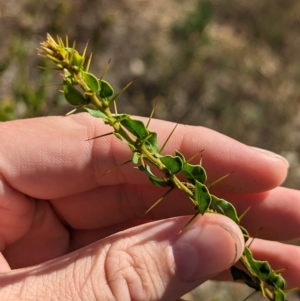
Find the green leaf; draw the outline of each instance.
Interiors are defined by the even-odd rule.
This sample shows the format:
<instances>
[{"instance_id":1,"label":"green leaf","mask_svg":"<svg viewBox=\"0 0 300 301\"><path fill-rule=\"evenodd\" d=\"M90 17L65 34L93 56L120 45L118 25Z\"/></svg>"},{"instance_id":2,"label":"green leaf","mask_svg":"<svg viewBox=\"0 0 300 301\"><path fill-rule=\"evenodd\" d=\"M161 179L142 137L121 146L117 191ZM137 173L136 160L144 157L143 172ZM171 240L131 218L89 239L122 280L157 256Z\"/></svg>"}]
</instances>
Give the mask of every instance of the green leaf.
<instances>
[{"instance_id":1,"label":"green leaf","mask_svg":"<svg viewBox=\"0 0 300 301\"><path fill-rule=\"evenodd\" d=\"M203 167L199 165L194 165L187 163L186 163L183 165L182 172L189 182L191 182L194 186L196 182L197 181L203 184L206 182L207 178L206 173Z\"/></svg>"},{"instance_id":2,"label":"green leaf","mask_svg":"<svg viewBox=\"0 0 300 301\"><path fill-rule=\"evenodd\" d=\"M138 152L134 151L133 153L132 162L135 164L137 164L139 160L140 156L140 154Z\"/></svg>"},{"instance_id":3,"label":"green leaf","mask_svg":"<svg viewBox=\"0 0 300 301\"><path fill-rule=\"evenodd\" d=\"M81 75L85 82L88 86L91 91L95 93L99 91L100 87L100 85L98 79L92 74L84 71L80 71Z\"/></svg>"},{"instance_id":4,"label":"green leaf","mask_svg":"<svg viewBox=\"0 0 300 301\"><path fill-rule=\"evenodd\" d=\"M260 286L259 284L254 282L251 276L250 276L244 271L234 266L232 266L231 269L231 273L234 281L241 281L248 285L249 287L253 288L258 291L260 290Z\"/></svg>"},{"instance_id":5,"label":"green leaf","mask_svg":"<svg viewBox=\"0 0 300 301\"><path fill-rule=\"evenodd\" d=\"M134 154L134 152L137 152L136 147L132 144L126 141L127 140L122 140L124 144L128 145L128 146Z\"/></svg>"},{"instance_id":6,"label":"green leaf","mask_svg":"<svg viewBox=\"0 0 300 301\"><path fill-rule=\"evenodd\" d=\"M148 175L150 180L153 185L161 187L168 187L170 186L168 182L165 180L157 177L152 173L149 165L145 165L145 166L142 165L137 167L139 170L147 174Z\"/></svg>"},{"instance_id":7,"label":"green leaf","mask_svg":"<svg viewBox=\"0 0 300 301\"><path fill-rule=\"evenodd\" d=\"M245 244L248 240L250 236L248 231L243 227L240 225L239 226L239 227L241 231L243 233L244 239Z\"/></svg>"},{"instance_id":8,"label":"green leaf","mask_svg":"<svg viewBox=\"0 0 300 301\"><path fill-rule=\"evenodd\" d=\"M129 115L125 114L112 114L112 115L116 120L120 122L121 121L125 119L129 118Z\"/></svg>"},{"instance_id":9,"label":"green leaf","mask_svg":"<svg viewBox=\"0 0 300 301\"><path fill-rule=\"evenodd\" d=\"M275 297L274 301L287 301L285 297L285 295L284 291L280 290L282 289L277 289L274 293Z\"/></svg>"},{"instance_id":10,"label":"green leaf","mask_svg":"<svg viewBox=\"0 0 300 301\"><path fill-rule=\"evenodd\" d=\"M145 140L149 135L149 131L146 128L143 122L142 122L138 120L134 120L129 117L119 122L130 132L135 136L141 140Z\"/></svg>"},{"instance_id":11,"label":"green leaf","mask_svg":"<svg viewBox=\"0 0 300 301\"><path fill-rule=\"evenodd\" d=\"M107 117L104 113L99 110L95 109L91 109L87 107L84 107L85 110L89 113L90 113L90 115L94 117L103 119L105 123L106 121L107 123Z\"/></svg>"},{"instance_id":12,"label":"green leaf","mask_svg":"<svg viewBox=\"0 0 300 301\"><path fill-rule=\"evenodd\" d=\"M150 132L149 130L149 135L145 143L146 148L149 150L154 152L155 154L158 150L157 133L153 132Z\"/></svg>"},{"instance_id":13,"label":"green leaf","mask_svg":"<svg viewBox=\"0 0 300 301\"><path fill-rule=\"evenodd\" d=\"M78 52L78 51L73 48L67 47L65 47L60 49L61 53L62 51L63 57L65 51L69 53L72 59L73 68L74 66L78 67L75 69L78 70L82 68L84 59Z\"/></svg>"},{"instance_id":14,"label":"green leaf","mask_svg":"<svg viewBox=\"0 0 300 301\"><path fill-rule=\"evenodd\" d=\"M112 87L107 81L101 80L100 85L100 90L99 94L102 99L109 102L112 98L114 93L114 91Z\"/></svg>"},{"instance_id":15,"label":"green leaf","mask_svg":"<svg viewBox=\"0 0 300 301\"><path fill-rule=\"evenodd\" d=\"M79 68L77 69L81 69L83 65L84 59L78 52L77 50L73 49L72 50L71 54L72 56L72 64L73 64L77 67Z\"/></svg>"},{"instance_id":16,"label":"green leaf","mask_svg":"<svg viewBox=\"0 0 300 301\"><path fill-rule=\"evenodd\" d=\"M253 273L255 275L260 279L262 280L266 280L270 275L272 270L268 262L266 261L259 261L254 259L252 253L248 247L245 247L243 254L245 255Z\"/></svg>"},{"instance_id":17,"label":"green leaf","mask_svg":"<svg viewBox=\"0 0 300 301\"><path fill-rule=\"evenodd\" d=\"M153 185L161 187L170 187L170 184L166 181L163 179L159 178L155 176L149 176L149 179Z\"/></svg>"},{"instance_id":18,"label":"green leaf","mask_svg":"<svg viewBox=\"0 0 300 301\"><path fill-rule=\"evenodd\" d=\"M137 167L139 170L143 172L149 176L152 175L150 176L154 176L154 175L151 170L149 165L146 164L145 166L141 165Z\"/></svg>"},{"instance_id":19,"label":"green leaf","mask_svg":"<svg viewBox=\"0 0 300 301\"><path fill-rule=\"evenodd\" d=\"M76 89L70 84L68 80L64 80L63 83L63 90L66 100L71 104L75 106L86 104L87 102L86 98Z\"/></svg>"},{"instance_id":20,"label":"green leaf","mask_svg":"<svg viewBox=\"0 0 300 301\"><path fill-rule=\"evenodd\" d=\"M135 146L127 141L127 140L124 139L122 135L114 131L115 132L112 132L114 136L120 140L129 147L132 152L132 153L137 152L137 150Z\"/></svg>"},{"instance_id":21,"label":"green leaf","mask_svg":"<svg viewBox=\"0 0 300 301\"><path fill-rule=\"evenodd\" d=\"M186 162L185 158L183 154L176 150L175 151L176 156L180 157L183 163L187 163Z\"/></svg>"},{"instance_id":22,"label":"green leaf","mask_svg":"<svg viewBox=\"0 0 300 301\"><path fill-rule=\"evenodd\" d=\"M269 276L266 280L266 282L267 284L275 289L279 289L284 290L286 285L285 279L283 277L272 270Z\"/></svg>"},{"instance_id":23,"label":"green leaf","mask_svg":"<svg viewBox=\"0 0 300 301\"><path fill-rule=\"evenodd\" d=\"M122 136L123 135L118 134L120 133L115 132L112 134L114 134L116 138L117 138L123 142L124 142L124 140Z\"/></svg>"},{"instance_id":24,"label":"green leaf","mask_svg":"<svg viewBox=\"0 0 300 301\"><path fill-rule=\"evenodd\" d=\"M73 85L73 86L77 84L77 82L74 78L70 73L68 70L65 69L63 70L64 74L64 83L65 81L67 82L71 85Z\"/></svg>"},{"instance_id":25,"label":"green leaf","mask_svg":"<svg viewBox=\"0 0 300 301\"><path fill-rule=\"evenodd\" d=\"M215 210L215 211L228 217L234 221L235 223L239 224L240 221L238 217L235 209L233 205L229 202L223 199L221 199L213 195L211 195L212 198L211 209Z\"/></svg>"},{"instance_id":26,"label":"green leaf","mask_svg":"<svg viewBox=\"0 0 300 301\"><path fill-rule=\"evenodd\" d=\"M161 162L164 164L171 173L171 174L175 174L181 171L183 163L180 157L176 156L173 156L175 157L168 155L160 157Z\"/></svg>"},{"instance_id":27,"label":"green leaf","mask_svg":"<svg viewBox=\"0 0 300 301\"><path fill-rule=\"evenodd\" d=\"M196 181L195 186L195 199L197 203L199 213L203 215L206 212L210 205L211 201L211 196L209 192L207 187L205 185L198 181Z\"/></svg>"}]
</instances>

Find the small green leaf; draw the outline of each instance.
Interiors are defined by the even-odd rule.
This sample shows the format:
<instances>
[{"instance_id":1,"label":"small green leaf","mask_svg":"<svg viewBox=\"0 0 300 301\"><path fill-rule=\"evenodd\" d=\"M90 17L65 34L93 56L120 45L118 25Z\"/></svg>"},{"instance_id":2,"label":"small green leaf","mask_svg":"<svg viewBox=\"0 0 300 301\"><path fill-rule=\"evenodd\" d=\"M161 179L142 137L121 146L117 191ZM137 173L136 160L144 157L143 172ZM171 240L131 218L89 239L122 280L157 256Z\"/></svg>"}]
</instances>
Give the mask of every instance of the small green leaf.
<instances>
[{"instance_id":1,"label":"small green leaf","mask_svg":"<svg viewBox=\"0 0 300 301\"><path fill-rule=\"evenodd\" d=\"M154 152L155 154L158 150L157 133L153 132L150 132L149 130L149 135L145 143L146 148L149 150Z\"/></svg>"},{"instance_id":2,"label":"small green leaf","mask_svg":"<svg viewBox=\"0 0 300 301\"><path fill-rule=\"evenodd\" d=\"M244 239L245 244L248 240L250 236L248 231L243 227L240 225L239 226L239 227L241 231L243 233Z\"/></svg>"},{"instance_id":3,"label":"small green leaf","mask_svg":"<svg viewBox=\"0 0 300 301\"><path fill-rule=\"evenodd\" d=\"M145 140L149 135L149 131L146 128L143 122L142 122L138 120L134 120L132 119L128 116L129 117L119 122L130 132L135 136L141 140Z\"/></svg>"},{"instance_id":4,"label":"small green leaf","mask_svg":"<svg viewBox=\"0 0 300 301\"><path fill-rule=\"evenodd\" d=\"M234 281L241 281L248 285L249 287L253 288L258 291L260 290L260 286L259 284L254 282L251 276L250 276L244 271L234 266L232 266L231 269L231 273Z\"/></svg>"},{"instance_id":5,"label":"small green leaf","mask_svg":"<svg viewBox=\"0 0 300 301\"><path fill-rule=\"evenodd\" d=\"M133 153L132 162L135 164L137 164L139 160L140 156L140 154L138 152L134 151Z\"/></svg>"},{"instance_id":6,"label":"small green leaf","mask_svg":"<svg viewBox=\"0 0 300 301\"><path fill-rule=\"evenodd\" d=\"M90 115L94 117L103 119L105 123L107 121L107 117L104 113L99 110L95 109L91 109L87 107L84 107L85 110L89 113L90 113Z\"/></svg>"},{"instance_id":7,"label":"small green leaf","mask_svg":"<svg viewBox=\"0 0 300 301\"><path fill-rule=\"evenodd\" d=\"M132 153L137 152L137 150L135 146L127 141L127 140L124 139L122 135L114 131L115 132L112 132L114 136L120 140L129 147L132 152ZM107 121L106 123L108 123Z\"/></svg>"},{"instance_id":8,"label":"small green leaf","mask_svg":"<svg viewBox=\"0 0 300 301\"><path fill-rule=\"evenodd\" d=\"M274 301L287 301L285 297L285 295L284 291L280 290L282 289L277 289L274 293L275 297Z\"/></svg>"},{"instance_id":9,"label":"small green leaf","mask_svg":"<svg viewBox=\"0 0 300 301\"><path fill-rule=\"evenodd\" d=\"M215 211L228 217L234 221L235 223L239 224L240 221L238 217L235 209L233 205L229 202L223 199L221 199L213 195L211 195L212 198L211 209L215 210Z\"/></svg>"},{"instance_id":10,"label":"small green leaf","mask_svg":"<svg viewBox=\"0 0 300 301\"><path fill-rule=\"evenodd\" d=\"M77 82L74 78L70 73L68 70L65 69L63 70L64 74L64 84L66 80L66 82L67 82L71 85L76 85L77 83Z\"/></svg>"},{"instance_id":11,"label":"small green leaf","mask_svg":"<svg viewBox=\"0 0 300 301\"><path fill-rule=\"evenodd\" d=\"M199 213L203 215L206 212L210 205L211 201L211 196L209 192L207 187L205 185L198 181L196 181L195 186L195 199L197 203Z\"/></svg>"},{"instance_id":12,"label":"small green leaf","mask_svg":"<svg viewBox=\"0 0 300 301\"><path fill-rule=\"evenodd\" d=\"M100 85L100 90L99 94L102 99L109 102L112 98L114 93L114 91L112 87L107 81L101 80Z\"/></svg>"},{"instance_id":13,"label":"small green leaf","mask_svg":"<svg viewBox=\"0 0 300 301\"><path fill-rule=\"evenodd\" d=\"M149 176L151 175L154 176L154 175L151 170L149 165L146 164L145 166L141 165L137 167L139 170L145 173Z\"/></svg>"},{"instance_id":14,"label":"small green leaf","mask_svg":"<svg viewBox=\"0 0 300 301\"><path fill-rule=\"evenodd\" d=\"M198 181L203 184L206 182L207 178L206 173L203 167L199 165L194 165L187 163L186 163L183 165L182 172L189 182L191 182L194 186L195 184L195 182Z\"/></svg>"},{"instance_id":15,"label":"small green leaf","mask_svg":"<svg viewBox=\"0 0 300 301\"><path fill-rule=\"evenodd\" d=\"M176 156L180 157L183 163L187 163L186 162L185 158L183 154L176 150L175 151Z\"/></svg>"},{"instance_id":16,"label":"small green leaf","mask_svg":"<svg viewBox=\"0 0 300 301\"><path fill-rule=\"evenodd\" d=\"M145 165L145 166L142 165L137 167L139 170L147 174L148 175L150 180L153 185L161 187L168 187L170 186L168 182L165 180L157 177L152 173L149 165Z\"/></svg>"},{"instance_id":17,"label":"small green leaf","mask_svg":"<svg viewBox=\"0 0 300 301\"><path fill-rule=\"evenodd\" d=\"M79 69L81 69L83 65L84 58L79 54L77 50L73 49L71 50L72 64L73 64Z\"/></svg>"},{"instance_id":18,"label":"small green leaf","mask_svg":"<svg viewBox=\"0 0 300 301\"><path fill-rule=\"evenodd\" d=\"M285 279L280 275L273 271L272 270L269 276L266 280L266 282L267 284L275 289L279 289L284 290L286 285Z\"/></svg>"},{"instance_id":19,"label":"small green leaf","mask_svg":"<svg viewBox=\"0 0 300 301\"><path fill-rule=\"evenodd\" d=\"M245 247L243 254L244 254L247 259L247 260L254 275L256 275L259 279L264 280L266 280L270 275L272 270L268 262L266 261L259 261L254 259L252 253L248 247Z\"/></svg>"},{"instance_id":20,"label":"small green leaf","mask_svg":"<svg viewBox=\"0 0 300 301\"><path fill-rule=\"evenodd\" d=\"M119 122L125 119L129 118L129 115L125 114L112 114L113 117Z\"/></svg>"},{"instance_id":21,"label":"small green leaf","mask_svg":"<svg viewBox=\"0 0 300 301\"><path fill-rule=\"evenodd\" d=\"M123 135L118 134L120 133L115 132L112 134L114 134L116 138L117 138L123 142L124 142L124 140L122 136Z\"/></svg>"},{"instance_id":22,"label":"small green leaf","mask_svg":"<svg viewBox=\"0 0 300 301\"><path fill-rule=\"evenodd\" d=\"M87 102L86 98L76 89L70 84L68 80L64 80L63 85L63 90L66 100L71 104L75 106L86 104Z\"/></svg>"},{"instance_id":23,"label":"small green leaf","mask_svg":"<svg viewBox=\"0 0 300 301\"><path fill-rule=\"evenodd\" d=\"M83 71L80 72L83 79L88 86L91 91L95 93L99 91L100 87L99 81L98 80L93 74Z\"/></svg>"},{"instance_id":24,"label":"small green leaf","mask_svg":"<svg viewBox=\"0 0 300 301\"><path fill-rule=\"evenodd\" d=\"M159 178L155 176L149 176L149 179L153 185L161 187L170 187L169 183L163 179Z\"/></svg>"},{"instance_id":25,"label":"small green leaf","mask_svg":"<svg viewBox=\"0 0 300 301\"><path fill-rule=\"evenodd\" d=\"M124 140L123 143L127 145L128 145L128 146L134 154L135 151L136 152L137 152L136 147L132 144L131 144L128 142Z\"/></svg>"},{"instance_id":26,"label":"small green leaf","mask_svg":"<svg viewBox=\"0 0 300 301\"><path fill-rule=\"evenodd\" d=\"M172 157L174 156L166 155L168 156L164 156L160 157L161 162L164 164L171 173L171 174L175 174L181 171L183 163L180 157L176 156Z\"/></svg>"}]
</instances>

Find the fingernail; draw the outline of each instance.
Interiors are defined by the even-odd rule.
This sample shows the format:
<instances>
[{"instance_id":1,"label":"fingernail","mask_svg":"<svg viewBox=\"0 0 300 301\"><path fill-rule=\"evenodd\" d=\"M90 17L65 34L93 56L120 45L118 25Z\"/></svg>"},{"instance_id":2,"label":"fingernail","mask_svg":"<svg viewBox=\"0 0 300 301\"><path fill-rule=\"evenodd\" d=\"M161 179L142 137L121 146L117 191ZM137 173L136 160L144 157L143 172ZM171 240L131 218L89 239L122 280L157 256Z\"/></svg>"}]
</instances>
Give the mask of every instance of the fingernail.
<instances>
[{"instance_id":1,"label":"fingernail","mask_svg":"<svg viewBox=\"0 0 300 301\"><path fill-rule=\"evenodd\" d=\"M289 163L287 159L275 153L268 150L263 149L255 147L251 147L254 149L270 157L279 159L285 162L285 163L288 169L290 167Z\"/></svg>"},{"instance_id":2,"label":"fingernail","mask_svg":"<svg viewBox=\"0 0 300 301\"><path fill-rule=\"evenodd\" d=\"M205 224L187 228L180 234L172 246L173 250L173 254L175 259L176 269L179 278L183 281L191 282L206 277L207 279L231 266L242 255L242 245L241 240L237 234L233 230L219 224Z\"/></svg>"}]
</instances>

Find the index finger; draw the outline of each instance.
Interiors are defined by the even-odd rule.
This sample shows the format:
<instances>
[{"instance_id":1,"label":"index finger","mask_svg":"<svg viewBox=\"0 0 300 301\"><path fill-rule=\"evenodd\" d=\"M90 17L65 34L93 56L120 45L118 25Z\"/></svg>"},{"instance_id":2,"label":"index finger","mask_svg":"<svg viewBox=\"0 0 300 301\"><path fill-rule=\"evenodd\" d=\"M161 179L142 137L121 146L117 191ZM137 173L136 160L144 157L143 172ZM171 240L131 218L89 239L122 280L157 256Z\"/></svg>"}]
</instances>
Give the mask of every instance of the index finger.
<instances>
[{"instance_id":1,"label":"index finger","mask_svg":"<svg viewBox=\"0 0 300 301\"><path fill-rule=\"evenodd\" d=\"M103 185L114 185L123 183L142 184L148 183L148 179L129 164L103 176L110 169L130 159L132 155L130 149L112 135L98 139L85 141L89 138L106 133L111 132L111 128L103 124L102 120L96 119L84 113L66 117L47 117L13 121L0 124L0 132L2 151L0 157L0 172L5 181L13 187L23 193L36 198L47 199L62 197L82 192ZM221 134L202 127L179 125L163 152L174 154L175 147L188 158L204 149L203 156L203 164L208 174L210 182L228 173L235 171L232 175L218 184L218 189L233 192L257 192L271 189L283 182L287 172L287 165L281 157L260 152ZM150 130L158 132L160 146L174 127L174 123L158 120L152 120Z\"/></svg>"}]
</instances>

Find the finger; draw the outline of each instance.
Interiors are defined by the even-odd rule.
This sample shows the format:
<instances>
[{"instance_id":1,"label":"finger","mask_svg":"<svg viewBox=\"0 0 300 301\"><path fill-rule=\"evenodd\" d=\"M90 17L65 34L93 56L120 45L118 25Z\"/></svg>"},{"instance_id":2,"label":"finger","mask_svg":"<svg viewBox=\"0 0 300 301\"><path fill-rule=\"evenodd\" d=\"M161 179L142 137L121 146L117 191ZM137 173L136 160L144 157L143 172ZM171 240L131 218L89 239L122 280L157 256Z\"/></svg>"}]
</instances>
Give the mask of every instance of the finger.
<instances>
[{"instance_id":1,"label":"finger","mask_svg":"<svg viewBox=\"0 0 300 301\"><path fill-rule=\"evenodd\" d=\"M277 242L255 239L251 245L251 250L256 261L257 260L268 261L270 264L273 270L278 271L285 279L287 283L286 289L299 288L300 280L300 269L299 265L300 255L300 248L297 246L285 244ZM229 270L221 273L213 279L220 280L233 280ZM242 268L241 264L237 264L238 268Z\"/></svg>"},{"instance_id":2,"label":"finger","mask_svg":"<svg viewBox=\"0 0 300 301\"><path fill-rule=\"evenodd\" d=\"M9 186L0 175L0 251L3 251L9 244L13 243L20 238L29 231L34 214L35 210L35 204L34 200L20 193Z\"/></svg>"},{"instance_id":3,"label":"finger","mask_svg":"<svg viewBox=\"0 0 300 301\"><path fill-rule=\"evenodd\" d=\"M156 220L181 215L194 214L194 205L190 202L188 198L179 191L173 191L167 196L147 214L144 213L148 209L165 193L165 189L143 185L118 185L112 190L110 186L100 187L88 192L69 197L53 200L52 205L62 218L72 227L76 229L93 229L105 227L138 218ZM228 194L223 193L218 195L233 203L237 210L238 217L247 212L242 218L241 224L249 231L252 236L272 240L286 241L293 240L300 238L300 191L278 187L268 192L253 194Z\"/></svg>"},{"instance_id":4,"label":"finger","mask_svg":"<svg viewBox=\"0 0 300 301\"><path fill-rule=\"evenodd\" d=\"M241 224L249 231L252 236L277 241L288 241L295 240L300 238L300 205L299 201L300 195L299 191L282 187L278 187L270 191L262 193L249 195L245 194L241 195L229 194L221 194L222 197L229 200L233 203L240 215L246 212L242 219Z\"/></svg>"},{"instance_id":5,"label":"finger","mask_svg":"<svg viewBox=\"0 0 300 301\"><path fill-rule=\"evenodd\" d=\"M103 239L109 236L128 229L134 227L154 221L152 220L146 220L137 219L115 224L110 226L93 229L88 230L76 229L70 229L70 242L69 251L71 252L79 249L95 242L101 239Z\"/></svg>"},{"instance_id":6,"label":"finger","mask_svg":"<svg viewBox=\"0 0 300 301\"><path fill-rule=\"evenodd\" d=\"M151 187L151 185L117 185L112 188L111 186L103 186L75 195L57 199L51 201L52 206L61 218L71 227L77 229L93 229L105 227L138 218L141 219L161 219L181 215L194 214L194 204L180 191L174 191L167 196L152 210L146 214L145 213L167 190L157 187Z\"/></svg>"},{"instance_id":7,"label":"finger","mask_svg":"<svg viewBox=\"0 0 300 301\"><path fill-rule=\"evenodd\" d=\"M2 253L0 253L0 273L5 273L10 271L11 269L7 261L4 257Z\"/></svg>"},{"instance_id":8,"label":"finger","mask_svg":"<svg viewBox=\"0 0 300 301\"><path fill-rule=\"evenodd\" d=\"M12 268L17 268L42 262L56 257L65 254L68 244L68 232L55 215L51 206L45 201L37 201L15 190L7 184L4 180L0 178L0 248ZM0 261L0 272L1 270L1 259Z\"/></svg>"},{"instance_id":9,"label":"finger","mask_svg":"<svg viewBox=\"0 0 300 301\"><path fill-rule=\"evenodd\" d=\"M131 152L121 141L112 136L107 136L100 139L84 141L88 138L112 131L102 121L91 117L87 114L80 114L67 117L53 117L23 120L0 124L0 135L3 148L0 159L1 173L8 183L16 189L32 197L48 199L61 197L89 190L100 185L113 185L123 183L145 184L149 180L130 165L121 168L104 176L107 171L131 158ZM218 189L234 192L254 192L267 190L277 186L284 180L287 172L286 162L279 156L254 149L213 131L199 127L184 126L180 125L177 129L164 150L167 153L174 153L174 148L180 150L187 158L204 149L203 158L203 164L208 172L210 182L234 170L232 175L218 184ZM159 144L161 145L174 127L173 123L156 120L151 122L151 130L159 132Z\"/></svg>"},{"instance_id":10,"label":"finger","mask_svg":"<svg viewBox=\"0 0 300 301\"><path fill-rule=\"evenodd\" d=\"M41 265L0 275L0 294L1 300L15 299L26 300L40 300L42 296L51 296L62 301L67 300L134 300L171 300L175 300L206 280L216 273L227 268L240 256L243 246L243 239L237 226L226 218L208 215L204 218L197 219L193 225L178 235L179 231L187 221L189 217L176 218L144 225L119 233L64 257Z\"/></svg>"},{"instance_id":11,"label":"finger","mask_svg":"<svg viewBox=\"0 0 300 301\"><path fill-rule=\"evenodd\" d=\"M70 249L77 249L112 234L151 220L186 214L193 214L193 207L180 192L174 193L165 199L145 216L144 211L162 194L161 189L157 189L158 194L154 193L155 189L141 189L141 193L137 188L129 192L123 191L113 197L116 190L109 187L106 192L100 189L83 197L79 195L73 198L59 199L53 206L59 214L74 230L71 230ZM242 225L249 231L252 236L273 240L288 241L300 238L299 191L279 187L271 191L264 193L249 195L226 195L226 199L233 202L240 216L250 205L250 208L242 219ZM39 250L38 254L46 254L27 236L8 250L15 250L9 253L12 260L16 258L23 261L18 263L18 267L29 265L30 255L23 258L14 255L18 252L32 254L35 259L39 258L41 263L44 259L34 255L33 250ZM51 241L52 226L41 232L41 236L36 241L42 241L46 238ZM32 246L32 250L27 250L28 246ZM27 252L22 252L25 248L25 241ZM56 230L55 235L61 232ZM125 201L127 197L131 202Z\"/></svg>"},{"instance_id":12,"label":"finger","mask_svg":"<svg viewBox=\"0 0 300 301\"><path fill-rule=\"evenodd\" d=\"M3 252L5 258L12 269L28 266L40 263L57 257L66 254L69 248L69 233L67 230L54 213L49 203L45 201L41 201L36 203L34 212L29 229L18 239L13 242L7 243ZM12 229L6 229L7 232L5 237L9 237L9 235L13 229L16 233L19 231L17 222L16 225L11 225Z\"/></svg>"}]
</instances>

